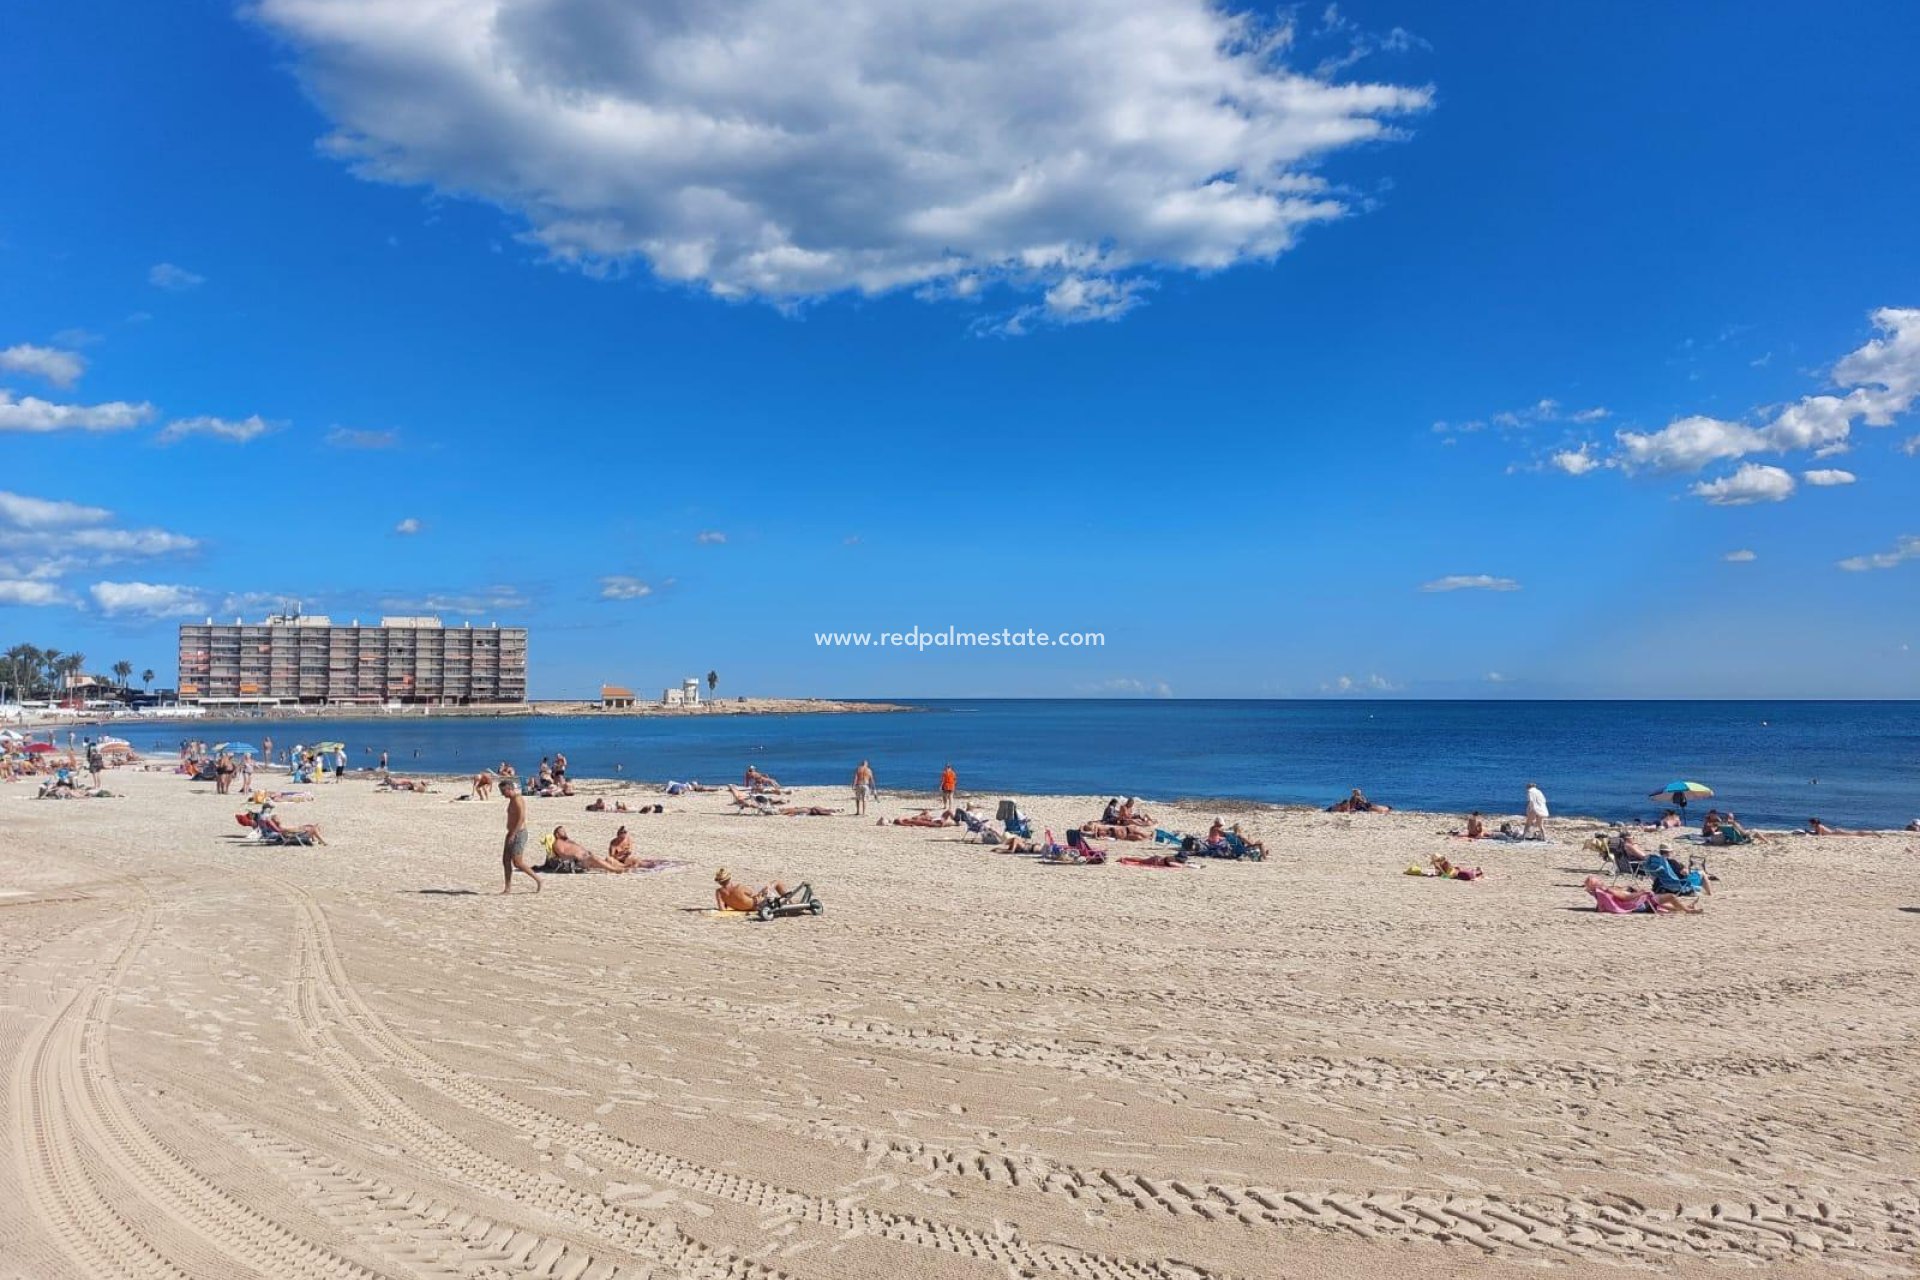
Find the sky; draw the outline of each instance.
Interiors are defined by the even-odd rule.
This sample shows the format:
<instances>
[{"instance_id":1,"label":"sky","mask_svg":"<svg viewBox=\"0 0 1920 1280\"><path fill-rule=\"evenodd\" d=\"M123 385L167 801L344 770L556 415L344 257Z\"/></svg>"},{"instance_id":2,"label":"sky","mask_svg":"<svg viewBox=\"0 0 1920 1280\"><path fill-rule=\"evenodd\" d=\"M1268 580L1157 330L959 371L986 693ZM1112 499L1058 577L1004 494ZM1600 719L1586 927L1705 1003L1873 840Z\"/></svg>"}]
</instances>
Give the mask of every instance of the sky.
<instances>
[{"instance_id":1,"label":"sky","mask_svg":"<svg viewBox=\"0 0 1920 1280\"><path fill-rule=\"evenodd\" d=\"M1920 7L1731 4L1220 7L1197 0L861 0L685 5L658 0L185 0L169 5L6 5L0 90L0 645L28 642L172 674L178 622L300 608L346 620L406 612L529 627L533 696L592 695L604 681L647 692L714 669L723 695L1285 697L1917 697L1920 680L1920 166L1912 161ZM828 648L816 632L1100 632L1100 647Z\"/></svg>"}]
</instances>

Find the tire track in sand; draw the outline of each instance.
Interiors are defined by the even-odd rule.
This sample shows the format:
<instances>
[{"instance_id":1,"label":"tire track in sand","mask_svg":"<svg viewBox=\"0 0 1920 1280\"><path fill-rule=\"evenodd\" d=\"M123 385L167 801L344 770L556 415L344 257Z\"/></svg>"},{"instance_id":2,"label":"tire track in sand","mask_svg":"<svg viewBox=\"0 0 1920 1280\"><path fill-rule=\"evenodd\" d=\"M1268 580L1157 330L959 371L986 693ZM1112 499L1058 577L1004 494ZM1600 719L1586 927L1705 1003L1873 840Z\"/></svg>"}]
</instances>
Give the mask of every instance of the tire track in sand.
<instances>
[{"instance_id":1,"label":"tire track in sand","mask_svg":"<svg viewBox=\"0 0 1920 1280\"><path fill-rule=\"evenodd\" d=\"M396 1033L360 999L348 976L322 910L304 887L282 884L297 899L301 936L300 1020L332 1051L324 1057L345 1088L409 1138L445 1151L469 1171L484 1164L487 1188L527 1185L515 1198L559 1203L561 1218L597 1217L603 1221L610 1206L581 1192L547 1182L482 1154L428 1124L377 1084L368 1065L353 1059L325 1022L319 1006L324 1003L386 1065L402 1068L410 1079L515 1133L546 1138L571 1148L581 1156L682 1190L754 1208L776 1221L800 1221L847 1234L863 1234L921 1248L998 1264L1025 1275L1052 1274L1083 1280L1208 1280L1216 1274L1187 1264L1145 1262L1068 1247L1025 1243L1011 1228L988 1232L800 1192L639 1146L599 1130L557 1117L458 1076Z\"/></svg>"},{"instance_id":2,"label":"tire track in sand","mask_svg":"<svg viewBox=\"0 0 1920 1280\"><path fill-rule=\"evenodd\" d=\"M138 914L111 962L73 992L27 1039L11 1077L12 1119L17 1164L28 1203L87 1276L126 1276L157 1280L193 1280L198 1263L172 1257L155 1245L100 1186L91 1169L99 1166L166 1217L193 1229L200 1241L250 1274L335 1280L375 1280L374 1273L281 1227L210 1183L168 1147L130 1110L113 1080L105 1039L111 1008L136 956L149 938L156 911L143 888Z\"/></svg>"}]
</instances>

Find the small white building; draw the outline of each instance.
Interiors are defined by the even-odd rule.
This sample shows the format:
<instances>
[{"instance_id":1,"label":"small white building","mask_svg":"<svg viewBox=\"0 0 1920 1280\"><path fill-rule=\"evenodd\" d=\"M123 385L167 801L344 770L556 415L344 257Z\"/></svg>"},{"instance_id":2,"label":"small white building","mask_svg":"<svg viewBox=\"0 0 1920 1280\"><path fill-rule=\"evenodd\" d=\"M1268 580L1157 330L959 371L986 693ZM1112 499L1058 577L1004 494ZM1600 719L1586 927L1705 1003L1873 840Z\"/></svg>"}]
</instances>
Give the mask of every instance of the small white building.
<instances>
[{"instance_id":1,"label":"small white building","mask_svg":"<svg viewBox=\"0 0 1920 1280\"><path fill-rule=\"evenodd\" d=\"M671 707L697 707L701 704L700 681L696 678L686 678L680 687L663 689L661 705Z\"/></svg>"},{"instance_id":2,"label":"small white building","mask_svg":"<svg viewBox=\"0 0 1920 1280\"><path fill-rule=\"evenodd\" d=\"M682 688L668 688L663 691L661 702L663 706L676 707L684 705L684 692Z\"/></svg>"}]
</instances>

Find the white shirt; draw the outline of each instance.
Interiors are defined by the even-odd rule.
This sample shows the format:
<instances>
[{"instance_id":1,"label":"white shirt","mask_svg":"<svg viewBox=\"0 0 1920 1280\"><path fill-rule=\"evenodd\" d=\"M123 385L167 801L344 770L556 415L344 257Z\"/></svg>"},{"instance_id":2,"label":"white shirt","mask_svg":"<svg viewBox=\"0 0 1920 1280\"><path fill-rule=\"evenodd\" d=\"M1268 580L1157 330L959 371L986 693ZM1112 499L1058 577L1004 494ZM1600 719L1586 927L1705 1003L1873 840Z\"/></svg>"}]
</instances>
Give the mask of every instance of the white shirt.
<instances>
[{"instance_id":1,"label":"white shirt","mask_svg":"<svg viewBox=\"0 0 1920 1280\"><path fill-rule=\"evenodd\" d=\"M1536 786L1529 786L1527 793L1527 813L1531 816L1537 816L1544 819L1549 816L1547 801L1542 791Z\"/></svg>"}]
</instances>

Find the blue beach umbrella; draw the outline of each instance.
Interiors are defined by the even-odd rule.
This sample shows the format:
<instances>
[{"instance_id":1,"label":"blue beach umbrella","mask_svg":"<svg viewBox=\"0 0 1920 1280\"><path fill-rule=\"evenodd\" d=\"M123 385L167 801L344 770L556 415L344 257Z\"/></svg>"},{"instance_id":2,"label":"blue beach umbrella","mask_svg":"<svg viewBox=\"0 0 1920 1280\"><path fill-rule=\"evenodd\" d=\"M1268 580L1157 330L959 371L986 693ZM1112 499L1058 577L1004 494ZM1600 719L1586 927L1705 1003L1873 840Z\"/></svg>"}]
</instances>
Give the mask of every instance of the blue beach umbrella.
<instances>
[{"instance_id":1,"label":"blue beach umbrella","mask_svg":"<svg viewBox=\"0 0 1920 1280\"><path fill-rule=\"evenodd\" d=\"M1691 799L1704 799L1713 797L1714 793L1710 787L1696 781L1676 780L1649 794L1650 799L1663 799L1683 809Z\"/></svg>"}]
</instances>

